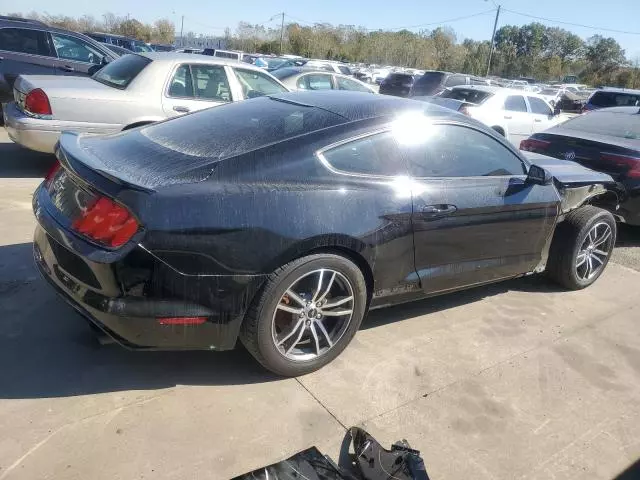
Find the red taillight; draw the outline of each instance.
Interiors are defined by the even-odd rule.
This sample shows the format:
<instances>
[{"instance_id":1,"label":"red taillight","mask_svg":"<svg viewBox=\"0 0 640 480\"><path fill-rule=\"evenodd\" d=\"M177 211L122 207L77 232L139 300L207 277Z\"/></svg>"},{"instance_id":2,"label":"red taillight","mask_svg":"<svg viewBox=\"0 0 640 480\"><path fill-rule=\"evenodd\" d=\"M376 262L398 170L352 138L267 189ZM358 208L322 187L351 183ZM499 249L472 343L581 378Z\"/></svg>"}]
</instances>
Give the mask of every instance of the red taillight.
<instances>
[{"instance_id":1,"label":"red taillight","mask_svg":"<svg viewBox=\"0 0 640 480\"><path fill-rule=\"evenodd\" d=\"M161 317L156 319L160 325L199 325L205 323L208 317Z\"/></svg>"},{"instance_id":2,"label":"red taillight","mask_svg":"<svg viewBox=\"0 0 640 480\"><path fill-rule=\"evenodd\" d=\"M47 186L49 183L61 167L61 166L60 162L56 159L55 163L53 164L46 174L44 178L44 181Z\"/></svg>"},{"instance_id":3,"label":"red taillight","mask_svg":"<svg viewBox=\"0 0 640 480\"><path fill-rule=\"evenodd\" d=\"M24 104L24 108L27 112L38 115L52 115L52 112L49 100L46 94L43 90L38 88L30 91L25 98Z\"/></svg>"},{"instance_id":4,"label":"red taillight","mask_svg":"<svg viewBox=\"0 0 640 480\"><path fill-rule=\"evenodd\" d=\"M529 139L522 140L520 144L520 150L527 151L534 151L542 149L543 150L549 146L551 142L534 138L527 138Z\"/></svg>"},{"instance_id":5,"label":"red taillight","mask_svg":"<svg viewBox=\"0 0 640 480\"><path fill-rule=\"evenodd\" d=\"M77 232L103 244L113 247L118 247L123 245L132 238L137 231L139 227L138 223L128 210L122 206L105 197L99 197L96 202L84 211L81 217L77 219L73 222L72 227Z\"/></svg>"},{"instance_id":6,"label":"red taillight","mask_svg":"<svg viewBox=\"0 0 640 480\"><path fill-rule=\"evenodd\" d=\"M623 167L629 167L626 173L627 176L631 178L640 178L640 157L635 157L627 155L623 155L604 152L601 155L601 159L611 162L618 166Z\"/></svg>"}]
</instances>

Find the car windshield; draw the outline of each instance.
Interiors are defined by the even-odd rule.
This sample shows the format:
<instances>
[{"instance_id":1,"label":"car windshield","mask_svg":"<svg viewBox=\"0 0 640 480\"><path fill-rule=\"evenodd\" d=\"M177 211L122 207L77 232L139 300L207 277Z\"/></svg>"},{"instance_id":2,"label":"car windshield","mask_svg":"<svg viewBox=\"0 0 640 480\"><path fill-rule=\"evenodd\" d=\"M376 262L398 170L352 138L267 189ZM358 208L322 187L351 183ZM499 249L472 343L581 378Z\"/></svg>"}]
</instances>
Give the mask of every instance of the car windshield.
<instances>
[{"instance_id":1,"label":"car windshield","mask_svg":"<svg viewBox=\"0 0 640 480\"><path fill-rule=\"evenodd\" d=\"M134 51L140 53L149 52L153 52L154 50L143 42L135 41L132 44Z\"/></svg>"},{"instance_id":2,"label":"car windshield","mask_svg":"<svg viewBox=\"0 0 640 480\"><path fill-rule=\"evenodd\" d=\"M601 135L611 136L628 139L640 140L640 117L637 113L631 114L620 113L603 110L604 111L595 111L585 115L578 116L564 123L562 128Z\"/></svg>"},{"instance_id":3,"label":"car windshield","mask_svg":"<svg viewBox=\"0 0 640 480\"><path fill-rule=\"evenodd\" d=\"M131 82L151 61L149 58L134 54L127 54L113 61L94 74L92 78L99 82L112 87L121 89L125 89Z\"/></svg>"},{"instance_id":4,"label":"car windshield","mask_svg":"<svg viewBox=\"0 0 640 480\"><path fill-rule=\"evenodd\" d=\"M456 88L449 90L442 93L441 97L445 98L449 98L462 101L476 104L480 104L482 103L493 95L493 93L469 88Z\"/></svg>"},{"instance_id":5,"label":"car windshield","mask_svg":"<svg viewBox=\"0 0 640 480\"><path fill-rule=\"evenodd\" d=\"M436 91L441 84L446 74L443 72L427 72L415 82L414 88L416 95L430 95Z\"/></svg>"}]
</instances>

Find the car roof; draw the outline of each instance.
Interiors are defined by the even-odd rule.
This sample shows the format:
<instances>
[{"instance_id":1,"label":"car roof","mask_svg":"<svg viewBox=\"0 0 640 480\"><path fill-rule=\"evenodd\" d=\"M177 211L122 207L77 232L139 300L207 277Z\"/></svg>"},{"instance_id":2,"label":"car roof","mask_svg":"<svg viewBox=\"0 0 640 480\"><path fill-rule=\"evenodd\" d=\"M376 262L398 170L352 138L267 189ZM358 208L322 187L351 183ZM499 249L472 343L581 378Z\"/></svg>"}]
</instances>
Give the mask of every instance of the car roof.
<instances>
[{"instance_id":1,"label":"car roof","mask_svg":"<svg viewBox=\"0 0 640 480\"><path fill-rule=\"evenodd\" d=\"M252 65L248 63L226 58L197 54L177 52L138 52L137 54L149 58L155 63L169 63L184 62L208 64L225 65L236 67L240 67L251 70L261 71L267 73L264 69Z\"/></svg>"},{"instance_id":2,"label":"car roof","mask_svg":"<svg viewBox=\"0 0 640 480\"><path fill-rule=\"evenodd\" d=\"M606 92L621 93L632 94L636 94L634 95L640 94L640 90L636 89L631 89L615 87L604 87L600 89L597 89L594 93L594 94L600 91Z\"/></svg>"},{"instance_id":3,"label":"car roof","mask_svg":"<svg viewBox=\"0 0 640 480\"><path fill-rule=\"evenodd\" d=\"M476 124L471 119L452 110L429 103L399 97L383 95L371 95L370 93L341 90L318 90L316 91L299 91L273 95L269 96L274 99L298 105L318 108L340 116L349 121L355 121L392 115L402 111L419 110L430 116L452 118L463 123Z\"/></svg>"}]
</instances>

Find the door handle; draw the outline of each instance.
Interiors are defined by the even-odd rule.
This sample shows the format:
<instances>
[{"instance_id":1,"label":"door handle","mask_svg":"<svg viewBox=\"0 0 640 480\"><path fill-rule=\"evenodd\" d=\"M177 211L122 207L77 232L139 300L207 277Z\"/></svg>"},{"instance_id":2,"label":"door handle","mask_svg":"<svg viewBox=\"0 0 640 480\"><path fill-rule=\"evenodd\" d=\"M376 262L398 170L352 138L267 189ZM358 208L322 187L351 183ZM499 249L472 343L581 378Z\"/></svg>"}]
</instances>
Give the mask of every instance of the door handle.
<instances>
[{"instance_id":1,"label":"door handle","mask_svg":"<svg viewBox=\"0 0 640 480\"><path fill-rule=\"evenodd\" d=\"M504 119L508 119L508 120L512 119L512 116L504 116Z\"/></svg>"},{"instance_id":2,"label":"door handle","mask_svg":"<svg viewBox=\"0 0 640 480\"><path fill-rule=\"evenodd\" d=\"M175 106L174 105L173 110L180 113L187 113L191 110L187 107L185 106Z\"/></svg>"},{"instance_id":3,"label":"door handle","mask_svg":"<svg viewBox=\"0 0 640 480\"><path fill-rule=\"evenodd\" d=\"M539 123L543 121L540 119L534 119L534 123L535 122Z\"/></svg>"},{"instance_id":4,"label":"door handle","mask_svg":"<svg viewBox=\"0 0 640 480\"><path fill-rule=\"evenodd\" d=\"M436 205L428 205L421 208L421 213L431 216L444 216L449 215L457 211L457 207L455 205L443 204L438 204Z\"/></svg>"},{"instance_id":5,"label":"door handle","mask_svg":"<svg viewBox=\"0 0 640 480\"><path fill-rule=\"evenodd\" d=\"M73 67L66 65L65 66L61 66L60 69L64 71L70 72L74 72L76 70Z\"/></svg>"}]
</instances>

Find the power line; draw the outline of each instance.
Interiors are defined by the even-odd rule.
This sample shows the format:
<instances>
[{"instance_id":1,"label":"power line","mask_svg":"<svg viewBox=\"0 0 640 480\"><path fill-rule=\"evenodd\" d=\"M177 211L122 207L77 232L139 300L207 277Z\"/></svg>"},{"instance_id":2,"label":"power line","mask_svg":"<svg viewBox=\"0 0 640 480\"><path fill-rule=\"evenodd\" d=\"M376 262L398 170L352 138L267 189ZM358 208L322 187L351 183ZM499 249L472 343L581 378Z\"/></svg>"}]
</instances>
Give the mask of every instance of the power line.
<instances>
[{"instance_id":1,"label":"power line","mask_svg":"<svg viewBox=\"0 0 640 480\"><path fill-rule=\"evenodd\" d=\"M381 30L388 31L408 29L431 26L440 25L485 15L495 12L497 9L492 9L464 16L433 22L399 27L385 28L369 28L363 29L369 32ZM310 22L287 14L285 15L293 20L311 25L329 23L331 22Z\"/></svg>"},{"instance_id":2,"label":"power line","mask_svg":"<svg viewBox=\"0 0 640 480\"><path fill-rule=\"evenodd\" d=\"M569 22L551 19L537 16L515 11L509 9L503 8L503 12L504 11L518 15L522 16L554 23L567 25L586 28L596 30L617 33L623 34L640 35L640 32L625 31L621 30L600 27Z\"/></svg>"}]
</instances>

